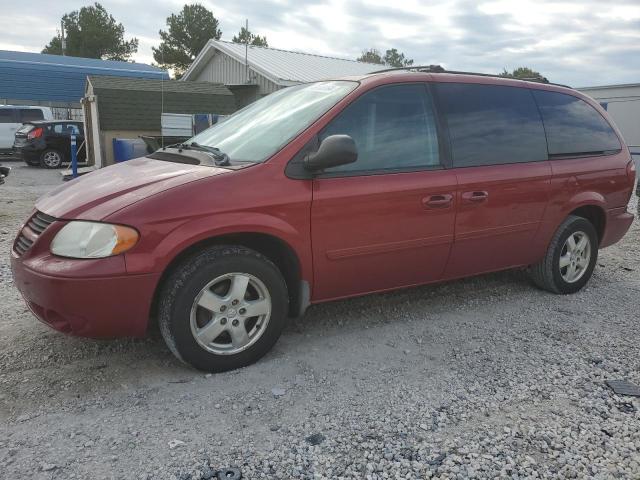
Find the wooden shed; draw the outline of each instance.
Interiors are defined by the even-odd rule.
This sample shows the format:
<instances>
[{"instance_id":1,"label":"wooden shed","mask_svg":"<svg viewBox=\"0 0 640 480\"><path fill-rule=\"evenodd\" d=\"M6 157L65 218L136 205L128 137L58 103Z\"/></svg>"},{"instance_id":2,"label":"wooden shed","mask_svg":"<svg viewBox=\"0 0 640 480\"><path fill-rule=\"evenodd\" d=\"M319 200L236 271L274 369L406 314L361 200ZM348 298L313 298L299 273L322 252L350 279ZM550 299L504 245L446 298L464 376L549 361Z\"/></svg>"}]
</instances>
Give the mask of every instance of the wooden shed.
<instances>
[{"instance_id":1,"label":"wooden shed","mask_svg":"<svg viewBox=\"0 0 640 480\"><path fill-rule=\"evenodd\" d=\"M85 129L87 142L88 164L98 168L114 163L112 144L113 138L137 138L142 135L161 136L161 113L229 115L236 110L236 101L231 91L225 85L206 82L184 82L172 80L161 80L118 77L88 76L84 96L82 100L85 118Z\"/></svg>"}]
</instances>

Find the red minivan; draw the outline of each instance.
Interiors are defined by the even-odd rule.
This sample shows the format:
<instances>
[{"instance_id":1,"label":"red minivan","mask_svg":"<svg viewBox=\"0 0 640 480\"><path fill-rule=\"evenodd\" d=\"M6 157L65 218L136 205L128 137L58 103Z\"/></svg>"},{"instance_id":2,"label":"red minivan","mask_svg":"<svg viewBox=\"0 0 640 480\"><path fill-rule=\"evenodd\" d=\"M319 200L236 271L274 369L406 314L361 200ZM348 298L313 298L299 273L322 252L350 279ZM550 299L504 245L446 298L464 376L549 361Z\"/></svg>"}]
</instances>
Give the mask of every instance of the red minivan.
<instances>
[{"instance_id":1,"label":"red minivan","mask_svg":"<svg viewBox=\"0 0 640 480\"><path fill-rule=\"evenodd\" d=\"M10 257L16 283L33 313L51 328L70 334L93 337L143 336L151 318L157 318L163 336L174 355L199 369L217 372L248 365L262 357L278 340L288 317L302 315L310 304L507 269L527 267L536 286L561 295L581 290L593 272L599 249L620 241L634 218L626 209L634 186L635 168L627 147L601 107L590 98L568 87L472 74L436 73L417 68L293 86L259 100L183 144L86 175L42 197L16 238Z\"/></svg>"}]
</instances>

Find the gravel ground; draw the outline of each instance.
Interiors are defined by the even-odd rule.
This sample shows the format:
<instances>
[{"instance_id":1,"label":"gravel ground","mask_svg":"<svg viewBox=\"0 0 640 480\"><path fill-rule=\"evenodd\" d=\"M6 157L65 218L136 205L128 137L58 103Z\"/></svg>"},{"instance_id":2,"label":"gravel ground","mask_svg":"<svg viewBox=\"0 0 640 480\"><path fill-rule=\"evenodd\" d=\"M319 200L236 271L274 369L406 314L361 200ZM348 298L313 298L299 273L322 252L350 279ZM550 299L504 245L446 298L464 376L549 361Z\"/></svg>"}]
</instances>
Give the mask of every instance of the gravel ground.
<instances>
[{"instance_id":1,"label":"gravel ground","mask_svg":"<svg viewBox=\"0 0 640 480\"><path fill-rule=\"evenodd\" d=\"M640 399L616 396L604 384L605 379L625 378L640 385L639 343L640 231L637 221L621 243L603 251L593 279L581 293L570 296L557 296L534 289L521 272L509 272L313 307L303 320L292 323L272 352L256 365L226 374L204 375L176 362L156 333L143 340L95 341L68 337L45 328L26 309L11 279L7 255L18 226L29 213L36 198L59 183L59 173L15 165L15 171L0 191L0 477L13 479L124 478L190 479L211 478L214 468L240 466L245 478L560 478L640 478Z\"/></svg>"}]
</instances>

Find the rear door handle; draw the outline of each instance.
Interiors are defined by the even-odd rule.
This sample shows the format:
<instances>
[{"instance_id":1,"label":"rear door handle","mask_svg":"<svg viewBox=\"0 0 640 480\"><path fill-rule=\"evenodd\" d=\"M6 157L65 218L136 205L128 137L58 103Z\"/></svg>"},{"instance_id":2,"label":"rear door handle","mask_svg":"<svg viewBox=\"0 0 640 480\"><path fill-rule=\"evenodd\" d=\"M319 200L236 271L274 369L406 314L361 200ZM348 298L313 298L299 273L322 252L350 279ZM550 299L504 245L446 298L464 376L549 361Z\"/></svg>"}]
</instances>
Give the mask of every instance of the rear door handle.
<instances>
[{"instance_id":1,"label":"rear door handle","mask_svg":"<svg viewBox=\"0 0 640 480\"><path fill-rule=\"evenodd\" d=\"M423 205L428 208L445 208L451 205L453 199L453 195L449 194L437 194L439 195L434 195L427 197L423 199Z\"/></svg>"},{"instance_id":2,"label":"rear door handle","mask_svg":"<svg viewBox=\"0 0 640 480\"><path fill-rule=\"evenodd\" d=\"M483 202L487 200L488 196L488 192L484 191L472 191L470 192L465 192L462 194L462 198L465 202L476 203Z\"/></svg>"}]
</instances>

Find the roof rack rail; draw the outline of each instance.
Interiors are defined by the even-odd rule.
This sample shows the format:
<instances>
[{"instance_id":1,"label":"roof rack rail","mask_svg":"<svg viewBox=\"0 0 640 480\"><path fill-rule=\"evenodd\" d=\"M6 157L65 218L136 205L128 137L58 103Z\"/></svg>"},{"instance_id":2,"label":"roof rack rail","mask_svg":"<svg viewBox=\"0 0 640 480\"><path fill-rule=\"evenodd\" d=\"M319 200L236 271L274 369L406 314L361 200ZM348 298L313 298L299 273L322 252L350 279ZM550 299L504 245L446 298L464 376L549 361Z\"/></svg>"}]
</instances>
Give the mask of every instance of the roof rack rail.
<instances>
[{"instance_id":1,"label":"roof rack rail","mask_svg":"<svg viewBox=\"0 0 640 480\"><path fill-rule=\"evenodd\" d=\"M518 78L511 76L505 76L497 74L491 74L474 72L447 70L439 65L424 65L416 66L410 65L412 66L399 67L384 69L378 71L370 72L370 74L374 74L385 73L395 71L414 71L428 73L442 73L462 75L469 75L496 78L503 78L526 81L546 84L564 87L567 88L573 88L567 85L549 82L549 80L545 77Z\"/></svg>"},{"instance_id":2,"label":"roof rack rail","mask_svg":"<svg viewBox=\"0 0 640 480\"><path fill-rule=\"evenodd\" d=\"M398 67L394 67L380 70L369 73L372 74L385 73L387 72L405 70L413 70L430 73L444 73L447 71L439 65L417 65L419 66L409 65L411 66Z\"/></svg>"}]
</instances>

